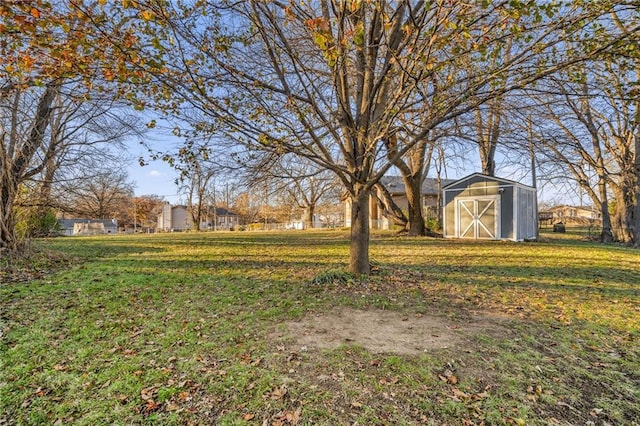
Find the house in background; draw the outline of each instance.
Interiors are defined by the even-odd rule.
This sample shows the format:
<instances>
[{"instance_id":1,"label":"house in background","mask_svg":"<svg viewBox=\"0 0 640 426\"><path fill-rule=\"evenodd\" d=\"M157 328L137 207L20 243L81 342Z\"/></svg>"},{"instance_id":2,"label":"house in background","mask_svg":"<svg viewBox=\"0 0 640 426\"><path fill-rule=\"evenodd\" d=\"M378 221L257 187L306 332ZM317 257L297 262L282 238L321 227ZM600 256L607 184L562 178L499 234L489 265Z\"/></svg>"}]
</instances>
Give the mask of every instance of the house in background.
<instances>
[{"instance_id":1,"label":"house in background","mask_svg":"<svg viewBox=\"0 0 640 426\"><path fill-rule=\"evenodd\" d=\"M158 216L157 231L162 232L184 231L193 229L193 222L186 206L180 205L173 206L167 201L162 207Z\"/></svg>"},{"instance_id":2,"label":"house in background","mask_svg":"<svg viewBox=\"0 0 640 426\"><path fill-rule=\"evenodd\" d=\"M538 217L541 224L546 224L550 225L556 223L561 222L565 224L582 226L593 225L600 225L602 219L601 214L597 209L591 206L577 206L559 205L540 211Z\"/></svg>"},{"instance_id":3,"label":"house in background","mask_svg":"<svg viewBox=\"0 0 640 426\"><path fill-rule=\"evenodd\" d=\"M58 221L62 234L68 236L94 235L113 234L118 234L118 223L116 219L101 220L95 219L59 219Z\"/></svg>"},{"instance_id":4,"label":"house in background","mask_svg":"<svg viewBox=\"0 0 640 426\"><path fill-rule=\"evenodd\" d=\"M158 232L168 232L185 231L194 229L193 219L190 214L187 206L181 205L173 206L168 202L163 205L158 217L158 223L157 228ZM239 215L225 208L220 207L216 207L214 211L213 207L207 211L200 225L200 230L230 230L239 224Z\"/></svg>"},{"instance_id":5,"label":"house in background","mask_svg":"<svg viewBox=\"0 0 640 426\"><path fill-rule=\"evenodd\" d=\"M209 211L207 221L205 225L207 229L218 230L230 230L240 224L240 216L237 214L225 208L221 207L216 207L215 211ZM200 229L205 229L202 225Z\"/></svg>"},{"instance_id":6,"label":"house in background","mask_svg":"<svg viewBox=\"0 0 640 426\"><path fill-rule=\"evenodd\" d=\"M528 239L535 239L537 235L537 192L535 188L510 180L475 173L443 187L443 201L444 205L443 224L443 237L454 238L485 239L522 241Z\"/></svg>"},{"instance_id":7,"label":"house in background","mask_svg":"<svg viewBox=\"0 0 640 426\"><path fill-rule=\"evenodd\" d=\"M437 218L439 210L438 205L440 197L440 190L437 179L431 178L427 178L423 181L422 188L422 202L424 218ZM396 205L402 210L406 212L408 209L408 203L405 186L402 177L398 176L384 176L380 182L387 189ZM370 208L370 225L372 229L392 229L392 221L384 216L384 208L375 196L371 196L369 204ZM345 201L345 214L344 218L346 227L351 227L351 201L348 197ZM454 181L447 179L441 179L440 186L445 186Z\"/></svg>"}]
</instances>

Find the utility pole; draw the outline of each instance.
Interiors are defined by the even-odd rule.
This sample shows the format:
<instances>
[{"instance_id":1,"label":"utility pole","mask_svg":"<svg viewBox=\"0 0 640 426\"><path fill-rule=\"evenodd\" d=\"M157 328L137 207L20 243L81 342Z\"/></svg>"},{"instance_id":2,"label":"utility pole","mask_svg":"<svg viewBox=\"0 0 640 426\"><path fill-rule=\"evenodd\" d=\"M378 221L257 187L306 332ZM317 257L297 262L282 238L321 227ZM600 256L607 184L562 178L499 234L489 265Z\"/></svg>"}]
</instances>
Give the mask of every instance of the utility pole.
<instances>
[{"instance_id":1,"label":"utility pole","mask_svg":"<svg viewBox=\"0 0 640 426\"><path fill-rule=\"evenodd\" d=\"M216 192L216 188L215 183L214 181L213 188L213 230L217 232L217 209Z\"/></svg>"},{"instance_id":2,"label":"utility pole","mask_svg":"<svg viewBox=\"0 0 640 426\"><path fill-rule=\"evenodd\" d=\"M537 195L537 184L536 165L535 160L534 139L531 116L528 116L528 121L529 151L531 163L532 187L536 190L535 194L536 194L535 202L533 206L533 215L534 223L536 224L535 229L535 238L538 239L539 237L539 220L538 216Z\"/></svg>"}]
</instances>

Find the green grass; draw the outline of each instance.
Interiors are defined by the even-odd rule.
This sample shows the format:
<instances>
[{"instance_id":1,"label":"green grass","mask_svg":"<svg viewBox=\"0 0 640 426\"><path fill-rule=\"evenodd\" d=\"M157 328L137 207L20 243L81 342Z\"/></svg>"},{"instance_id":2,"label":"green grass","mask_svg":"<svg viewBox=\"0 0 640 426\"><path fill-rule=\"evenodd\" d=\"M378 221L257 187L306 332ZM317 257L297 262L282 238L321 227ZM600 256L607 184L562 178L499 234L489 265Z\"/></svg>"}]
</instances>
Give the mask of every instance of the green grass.
<instances>
[{"instance_id":1,"label":"green grass","mask_svg":"<svg viewBox=\"0 0 640 426\"><path fill-rule=\"evenodd\" d=\"M342 231L324 232L172 234L49 239L36 243L36 249L68 254L37 265L38 274L19 273L0 276L21 278L0 286L0 424L283 424L561 424L639 424L640 414L640 252L623 247L597 244L566 236L551 235L540 243L478 242L399 237L391 234L375 234L370 248L374 274L368 279L347 275L348 234ZM329 350L296 351L290 341L279 341L273 334L287 322L338 308L394 310L407 315L435 315L463 322L477 314L502 318L505 332L476 335L471 347L440 349L418 356L371 353L356 344ZM459 381L453 384L441 379L444 371L453 370ZM42 268L54 271L43 276Z\"/></svg>"}]
</instances>

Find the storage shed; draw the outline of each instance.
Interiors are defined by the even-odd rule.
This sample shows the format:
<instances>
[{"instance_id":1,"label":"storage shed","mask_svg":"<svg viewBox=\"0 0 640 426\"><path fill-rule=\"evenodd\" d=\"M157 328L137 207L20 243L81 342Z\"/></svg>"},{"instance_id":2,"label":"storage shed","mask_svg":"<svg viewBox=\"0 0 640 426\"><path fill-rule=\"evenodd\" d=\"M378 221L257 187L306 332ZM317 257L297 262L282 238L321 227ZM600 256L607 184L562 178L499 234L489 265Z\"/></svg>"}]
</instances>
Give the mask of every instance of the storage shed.
<instances>
[{"instance_id":1,"label":"storage shed","mask_svg":"<svg viewBox=\"0 0 640 426\"><path fill-rule=\"evenodd\" d=\"M504 240L520 241L537 238L537 196L535 188L509 180L475 173L449 184L443 188L443 233L446 238L456 238Z\"/></svg>"}]
</instances>

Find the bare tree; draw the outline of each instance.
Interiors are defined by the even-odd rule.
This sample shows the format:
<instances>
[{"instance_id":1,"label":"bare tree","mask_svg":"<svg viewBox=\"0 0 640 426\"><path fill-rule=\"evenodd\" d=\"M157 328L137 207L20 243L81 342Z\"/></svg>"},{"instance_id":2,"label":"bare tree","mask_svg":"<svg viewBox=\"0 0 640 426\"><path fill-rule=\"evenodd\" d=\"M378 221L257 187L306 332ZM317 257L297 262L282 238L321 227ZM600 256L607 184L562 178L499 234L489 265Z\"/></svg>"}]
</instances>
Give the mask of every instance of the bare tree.
<instances>
[{"instance_id":1,"label":"bare tree","mask_svg":"<svg viewBox=\"0 0 640 426\"><path fill-rule=\"evenodd\" d=\"M634 168L635 135L639 132L635 118L638 102L636 98L630 98L627 91L636 77L633 71L623 64L616 64L605 60L572 68L565 76L552 79L546 88L547 94L535 96L545 113L539 117L539 142L543 154L569 171L572 178L587 194L600 211L603 223L602 242L608 242L614 239L625 242L633 242L634 190L637 181ZM610 217L609 208L612 194L616 201L614 216Z\"/></svg>"},{"instance_id":2,"label":"bare tree","mask_svg":"<svg viewBox=\"0 0 640 426\"><path fill-rule=\"evenodd\" d=\"M73 88L73 101L80 104L88 100L93 93L108 93L113 97L125 97L129 92L127 85L135 86L143 81L141 72L137 68L153 69L153 62L148 57L136 55L134 51L139 46L137 30L128 21L112 19L92 19L109 14L95 2L52 2L41 0L2 2L0 17L0 105L0 251L17 251L19 244L15 232L15 217L16 199L21 185L30 184L35 177L43 175L45 183L56 166L55 161L62 140L51 126L54 115L60 106L57 102ZM103 24L97 32L95 24L99 22ZM41 190L45 196L48 190L45 185ZM114 90L117 81L118 90Z\"/></svg>"},{"instance_id":3,"label":"bare tree","mask_svg":"<svg viewBox=\"0 0 640 426\"><path fill-rule=\"evenodd\" d=\"M165 72L157 76L161 86L170 88L171 96L162 98L166 109L195 111L203 118L193 126L223 133L254 149L294 153L336 173L352 201L350 272L369 273L369 196L380 178L435 127L513 89L523 87L571 63L593 55L606 47L595 45L575 56L568 54L561 59L554 54L562 45L564 35L577 33L607 10L601 7L559 9L555 4L533 2L498 2L482 3L405 1L340 2L325 0L316 2L243 2L211 1L190 9L154 9L156 19L151 24L171 34L166 46L158 46L159 54L167 63ZM384 141L405 121L421 124L422 130L389 157ZM487 65L469 72L468 64L478 60ZM505 39L514 39L510 55L505 55ZM606 43L613 44L628 34L620 34ZM510 76L504 85L504 73Z\"/></svg>"},{"instance_id":4,"label":"bare tree","mask_svg":"<svg viewBox=\"0 0 640 426\"><path fill-rule=\"evenodd\" d=\"M93 171L91 176L84 175L81 179L76 179L65 183L63 192L65 196L62 207L67 212L77 216L98 219L111 219L122 206L128 204L133 196L134 184L128 180L128 176L125 170L107 167Z\"/></svg>"},{"instance_id":5,"label":"bare tree","mask_svg":"<svg viewBox=\"0 0 640 426\"><path fill-rule=\"evenodd\" d=\"M207 162L207 156L203 157L202 152L192 156L187 160L188 164L183 164L185 168L180 180L179 192L186 196L187 205L196 231L200 231L201 223L208 217L209 211L212 206L209 202L213 188L214 178L218 172L211 164Z\"/></svg>"},{"instance_id":6,"label":"bare tree","mask_svg":"<svg viewBox=\"0 0 640 426\"><path fill-rule=\"evenodd\" d=\"M41 172L47 162L41 162L34 165L33 160L36 153L45 143L45 134L52 111L52 105L60 89L59 83L54 83L41 90L33 91L14 90L11 97L6 96L0 97L0 105L2 109L2 127L0 127L0 190L0 249L16 250L18 242L15 233L15 213L14 206L21 183ZM52 155L52 150L46 149L46 157L47 161ZM31 109L30 113L24 114L26 108Z\"/></svg>"},{"instance_id":7,"label":"bare tree","mask_svg":"<svg viewBox=\"0 0 640 426\"><path fill-rule=\"evenodd\" d=\"M259 155L253 155L250 162L247 158L241 161L246 175L245 180L250 187L256 185L261 186L268 185L270 193L278 197L283 204L293 204L298 209L304 211L304 226L312 229L317 206L327 197L337 198L336 194L340 192L341 184L330 171L319 167L307 159L288 154L282 155L276 155L266 152Z\"/></svg>"},{"instance_id":8,"label":"bare tree","mask_svg":"<svg viewBox=\"0 0 640 426\"><path fill-rule=\"evenodd\" d=\"M131 200L131 215L133 219L134 232L138 225L143 229L151 229L157 227L157 217L161 210L164 201L162 197L157 195L146 195L134 197ZM121 216L118 216L119 224Z\"/></svg>"}]
</instances>

